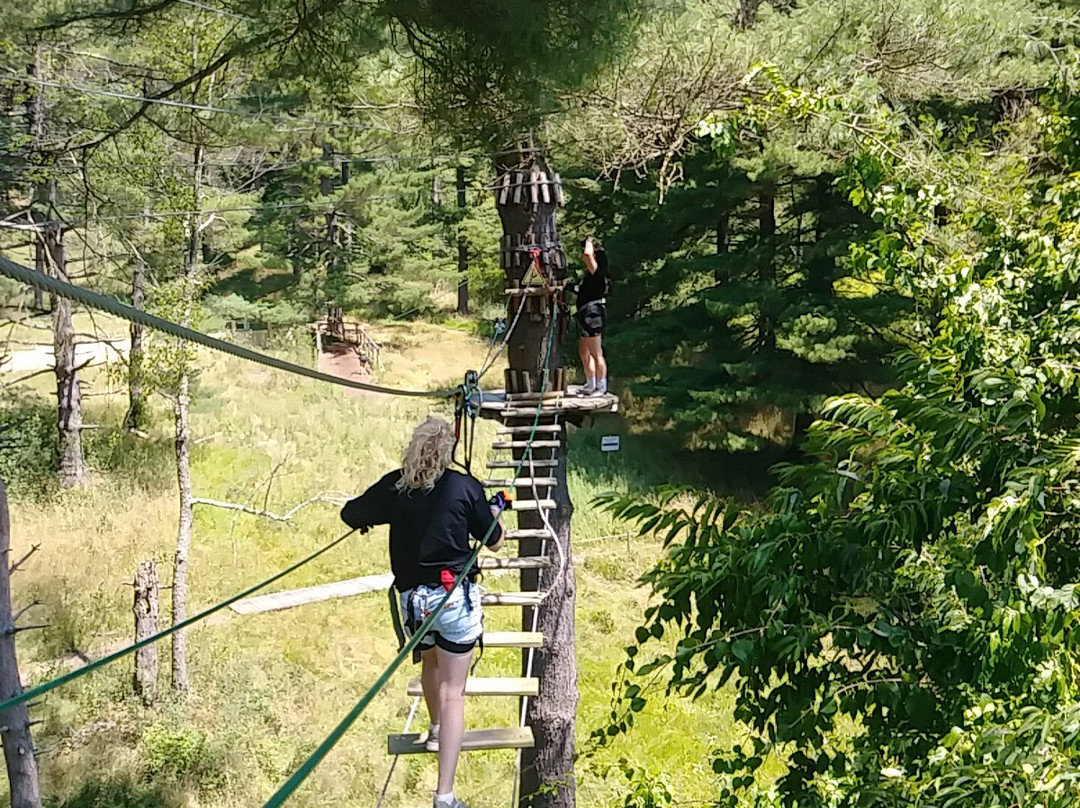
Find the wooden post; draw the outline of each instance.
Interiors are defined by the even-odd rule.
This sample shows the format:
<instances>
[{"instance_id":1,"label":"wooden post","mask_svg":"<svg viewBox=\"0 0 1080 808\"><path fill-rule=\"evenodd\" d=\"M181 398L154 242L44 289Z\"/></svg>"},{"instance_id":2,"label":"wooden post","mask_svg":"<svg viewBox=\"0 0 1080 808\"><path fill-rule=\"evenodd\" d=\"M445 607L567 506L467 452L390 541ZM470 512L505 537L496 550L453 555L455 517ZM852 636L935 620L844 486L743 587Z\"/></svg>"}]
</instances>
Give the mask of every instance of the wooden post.
<instances>
[{"instance_id":1,"label":"wooden post","mask_svg":"<svg viewBox=\"0 0 1080 808\"><path fill-rule=\"evenodd\" d=\"M155 561L142 561L138 566L134 583L135 642L139 642L159 632L159 580L157 567ZM151 644L135 652L134 691L148 706L155 701L157 692L158 666L158 653L156 645Z\"/></svg>"},{"instance_id":2,"label":"wooden post","mask_svg":"<svg viewBox=\"0 0 1080 808\"><path fill-rule=\"evenodd\" d=\"M469 266L468 261L468 248L464 233L463 224L459 224L458 247L458 261L459 279L457 312L462 315L467 315L469 311L469 298L467 274ZM463 218L466 205L466 182L464 166L458 166L456 170L457 204Z\"/></svg>"},{"instance_id":3,"label":"wooden post","mask_svg":"<svg viewBox=\"0 0 1080 808\"><path fill-rule=\"evenodd\" d=\"M536 629L544 634L545 645L534 653L532 676L540 677L539 695L526 703L526 721L535 734L536 748L523 750L519 795L521 808L574 808L576 797L574 774L575 729L578 698L576 657L575 612L576 587L571 555L570 522L573 509L566 484L566 443L553 454L558 462L553 475L559 481L550 495L558 504L548 517L557 539L548 542L547 552L554 565L541 576L534 570L522 570L522 591L545 591L547 595L536 619ZM501 263L507 275L507 289L520 284L533 262L532 250L539 250L541 266L549 282L565 279L566 260L556 227L556 212L562 193L543 158L530 148L497 167L496 203L503 227ZM549 335L554 328L546 390L554 390L559 376L563 329L554 319L558 310L552 305L530 305L531 297L522 296L519 305L527 306L509 340L509 379L521 381L520 391L541 389ZM545 528L538 512L523 512L518 515L518 526L527 529ZM540 554L542 544L537 540L521 540L519 553L524 556ZM534 631L532 609L523 609L523 630ZM527 651L522 666L527 667Z\"/></svg>"},{"instance_id":4,"label":"wooden post","mask_svg":"<svg viewBox=\"0 0 1080 808\"><path fill-rule=\"evenodd\" d=\"M12 808L42 808L36 755L30 731L29 710L25 703L0 713L0 730L10 788ZM12 615L10 577L10 528L5 485L0 479L0 699L6 700L23 693L16 655L16 629Z\"/></svg>"}]
</instances>

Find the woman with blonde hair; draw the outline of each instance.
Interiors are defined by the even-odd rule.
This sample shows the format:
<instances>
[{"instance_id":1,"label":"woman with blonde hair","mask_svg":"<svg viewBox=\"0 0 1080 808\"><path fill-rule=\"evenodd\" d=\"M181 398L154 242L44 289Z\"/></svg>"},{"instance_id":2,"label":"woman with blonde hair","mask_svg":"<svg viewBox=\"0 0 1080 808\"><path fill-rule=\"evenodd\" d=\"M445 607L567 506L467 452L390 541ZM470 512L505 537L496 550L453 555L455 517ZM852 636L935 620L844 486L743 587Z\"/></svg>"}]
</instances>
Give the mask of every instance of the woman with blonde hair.
<instances>
[{"instance_id":1,"label":"woman with blonde hair","mask_svg":"<svg viewBox=\"0 0 1080 808\"><path fill-rule=\"evenodd\" d=\"M407 633L412 636L423 621L444 601L472 555L469 538L480 540L490 549L497 550L504 544L501 521L502 499L487 502L482 485L475 478L450 469L455 442L453 426L441 418L429 417L415 429L400 469L391 472L342 508L341 517L349 526L366 533L373 525L390 524L390 557ZM418 647L422 668L422 689L431 721L425 748L438 752L438 783L434 800L434 808L466 808L453 792L453 783L464 732L464 690L474 649L482 635L482 617L479 588L475 584L476 570L470 570L462 584L455 590Z\"/></svg>"}]
</instances>

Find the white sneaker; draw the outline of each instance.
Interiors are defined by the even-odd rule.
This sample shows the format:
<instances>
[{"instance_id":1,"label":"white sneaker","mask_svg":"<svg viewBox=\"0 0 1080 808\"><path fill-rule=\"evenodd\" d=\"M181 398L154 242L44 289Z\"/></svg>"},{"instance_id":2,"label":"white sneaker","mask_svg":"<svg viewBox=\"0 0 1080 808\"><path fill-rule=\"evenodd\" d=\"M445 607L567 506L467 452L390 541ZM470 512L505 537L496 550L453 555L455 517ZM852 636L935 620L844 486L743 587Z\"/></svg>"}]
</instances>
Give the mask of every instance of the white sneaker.
<instances>
[{"instance_id":1,"label":"white sneaker","mask_svg":"<svg viewBox=\"0 0 1080 808\"><path fill-rule=\"evenodd\" d=\"M467 808L466 804L455 796L450 802L441 802L436 799L433 799L433 804L434 808Z\"/></svg>"},{"instance_id":2,"label":"white sneaker","mask_svg":"<svg viewBox=\"0 0 1080 808\"><path fill-rule=\"evenodd\" d=\"M419 742L423 743L428 752L439 752L439 725L430 726L426 733L421 737Z\"/></svg>"},{"instance_id":3,"label":"white sneaker","mask_svg":"<svg viewBox=\"0 0 1080 808\"><path fill-rule=\"evenodd\" d=\"M597 388L596 383L590 379L577 390L577 395L583 397L592 395Z\"/></svg>"},{"instance_id":4,"label":"white sneaker","mask_svg":"<svg viewBox=\"0 0 1080 808\"><path fill-rule=\"evenodd\" d=\"M595 397L607 396L607 383L606 379L600 381L587 395Z\"/></svg>"}]
</instances>

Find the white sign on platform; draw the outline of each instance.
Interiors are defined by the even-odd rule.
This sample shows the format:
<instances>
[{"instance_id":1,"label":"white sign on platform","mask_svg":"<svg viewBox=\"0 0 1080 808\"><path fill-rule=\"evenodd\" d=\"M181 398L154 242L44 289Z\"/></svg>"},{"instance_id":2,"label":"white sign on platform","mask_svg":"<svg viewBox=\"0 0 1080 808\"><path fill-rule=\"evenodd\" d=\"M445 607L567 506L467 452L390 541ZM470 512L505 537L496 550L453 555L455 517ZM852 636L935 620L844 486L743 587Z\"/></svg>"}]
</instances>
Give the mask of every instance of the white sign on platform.
<instances>
[{"instance_id":1,"label":"white sign on platform","mask_svg":"<svg viewBox=\"0 0 1080 808\"><path fill-rule=\"evenodd\" d=\"M607 452L620 450L620 437L617 435L611 435L601 437L601 450Z\"/></svg>"}]
</instances>

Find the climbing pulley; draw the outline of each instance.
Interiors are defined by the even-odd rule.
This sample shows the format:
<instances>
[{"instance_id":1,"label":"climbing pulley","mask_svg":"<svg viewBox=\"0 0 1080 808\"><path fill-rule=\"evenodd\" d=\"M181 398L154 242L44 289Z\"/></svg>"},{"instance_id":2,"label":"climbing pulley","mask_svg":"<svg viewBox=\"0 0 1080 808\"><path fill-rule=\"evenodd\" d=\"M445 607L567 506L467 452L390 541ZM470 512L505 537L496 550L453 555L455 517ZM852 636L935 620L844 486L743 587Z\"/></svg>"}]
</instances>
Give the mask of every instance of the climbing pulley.
<instances>
[{"instance_id":1,"label":"climbing pulley","mask_svg":"<svg viewBox=\"0 0 1080 808\"><path fill-rule=\"evenodd\" d=\"M454 395L455 407L455 429L454 462L456 463L456 453L458 444L463 442L464 464L460 464L470 475L475 438L476 420L481 408L482 400L482 393L479 387L479 373L473 369L465 373L463 384L459 385Z\"/></svg>"}]
</instances>

